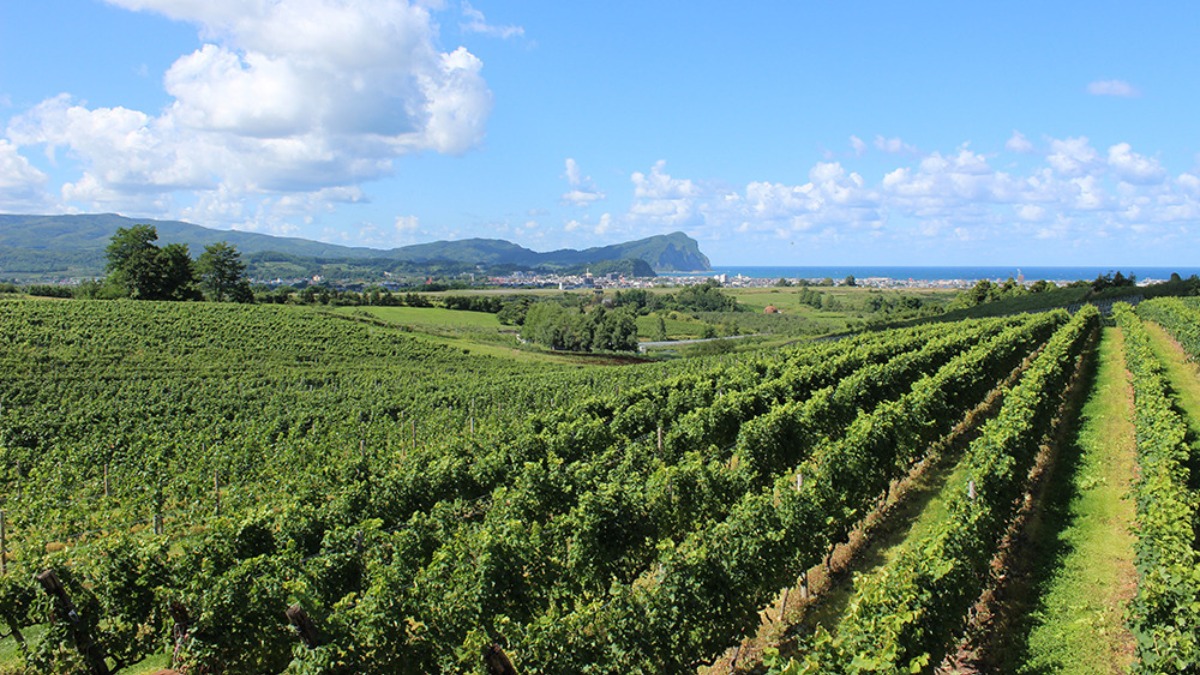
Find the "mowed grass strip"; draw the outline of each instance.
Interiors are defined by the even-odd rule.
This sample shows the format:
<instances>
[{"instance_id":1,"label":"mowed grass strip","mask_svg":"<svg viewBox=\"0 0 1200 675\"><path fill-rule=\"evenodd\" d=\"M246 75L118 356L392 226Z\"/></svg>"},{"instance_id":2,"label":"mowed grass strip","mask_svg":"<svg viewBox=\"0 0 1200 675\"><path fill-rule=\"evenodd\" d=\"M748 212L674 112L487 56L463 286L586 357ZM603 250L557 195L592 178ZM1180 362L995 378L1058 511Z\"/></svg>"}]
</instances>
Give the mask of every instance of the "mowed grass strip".
<instances>
[{"instance_id":1,"label":"mowed grass strip","mask_svg":"<svg viewBox=\"0 0 1200 675\"><path fill-rule=\"evenodd\" d=\"M1026 641L1008 654L1019 661L1004 669L1011 673L1125 673L1133 660L1133 639L1123 621L1125 608L1135 594L1134 541L1135 505L1129 495L1137 470L1132 391L1124 365L1124 338L1117 328L1106 328L1099 349L1099 362L1093 386L1081 412L1073 440L1063 447L1033 547L1033 583L1029 593L1026 625L1018 632Z\"/></svg>"},{"instance_id":2,"label":"mowed grass strip","mask_svg":"<svg viewBox=\"0 0 1200 675\"><path fill-rule=\"evenodd\" d=\"M1186 414L1189 427L1194 434L1200 437L1200 371L1195 363L1189 361L1187 356L1177 342L1158 324L1148 321L1145 325L1153 341L1152 347L1165 369L1168 382L1173 391L1178 405Z\"/></svg>"}]
</instances>

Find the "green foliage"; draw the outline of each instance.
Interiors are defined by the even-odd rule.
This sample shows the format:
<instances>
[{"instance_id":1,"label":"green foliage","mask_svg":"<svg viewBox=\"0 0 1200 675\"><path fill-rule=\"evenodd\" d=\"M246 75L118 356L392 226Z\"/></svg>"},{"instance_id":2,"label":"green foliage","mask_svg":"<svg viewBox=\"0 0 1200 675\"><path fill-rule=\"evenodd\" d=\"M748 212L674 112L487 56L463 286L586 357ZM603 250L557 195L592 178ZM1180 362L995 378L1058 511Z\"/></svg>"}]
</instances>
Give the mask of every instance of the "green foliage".
<instances>
[{"instance_id":1,"label":"green foliage","mask_svg":"<svg viewBox=\"0 0 1200 675\"><path fill-rule=\"evenodd\" d=\"M223 241L206 246L196 263L196 271L199 275L200 285L208 298L218 302L228 301L241 302L250 302L254 298L245 274L246 266L241 260L240 253L232 246Z\"/></svg>"},{"instance_id":2,"label":"green foliage","mask_svg":"<svg viewBox=\"0 0 1200 675\"><path fill-rule=\"evenodd\" d=\"M58 285L42 285L34 284L25 287L24 292L30 295L44 297L69 298L74 297L74 293L72 288L68 286Z\"/></svg>"},{"instance_id":3,"label":"green foliage","mask_svg":"<svg viewBox=\"0 0 1200 675\"><path fill-rule=\"evenodd\" d=\"M981 279L970 289L961 292L947 308L948 311L973 307L985 304L992 303L1011 297L1018 297L1027 293L1026 289L1010 277L1002 284L998 284L986 279ZM1043 292L1049 289L1049 283L1044 281L1034 282L1038 290L1028 292Z\"/></svg>"},{"instance_id":4,"label":"green foliage","mask_svg":"<svg viewBox=\"0 0 1200 675\"><path fill-rule=\"evenodd\" d=\"M126 297L144 300L190 300L199 298L192 263L186 244L171 244L160 248L153 243L158 237L154 227L149 225L136 225L130 228L119 228L107 248L108 263L106 270L109 274L107 283L123 292Z\"/></svg>"},{"instance_id":5,"label":"green foliage","mask_svg":"<svg viewBox=\"0 0 1200 675\"><path fill-rule=\"evenodd\" d=\"M1194 472L1199 466L1188 436L1188 425L1174 406L1161 363L1152 348L1146 328L1127 305L1119 304L1113 309L1126 340L1126 362L1133 379L1137 446L1140 475L1135 488L1138 524L1135 563L1139 580L1137 595L1131 606L1129 621L1136 641L1137 661L1133 671L1139 673L1191 673L1200 659L1200 561L1200 521ZM1173 299L1144 302L1137 312L1152 318L1174 333L1189 353L1194 354L1197 313L1195 304Z\"/></svg>"},{"instance_id":6,"label":"green foliage","mask_svg":"<svg viewBox=\"0 0 1200 675\"><path fill-rule=\"evenodd\" d=\"M969 446L964 461L969 481L947 506L947 519L874 575L857 583L856 593L832 640L812 640L799 672L921 672L937 661L963 628L967 611L982 590L987 569L1011 517L1015 513L1029 470L1064 396L1081 354L1098 327L1099 315L1094 308L1085 308L1053 335L1022 375L1020 382L1007 392L997 416L985 424L978 438Z\"/></svg>"},{"instance_id":7,"label":"green foliage","mask_svg":"<svg viewBox=\"0 0 1200 675\"><path fill-rule=\"evenodd\" d=\"M682 672L710 659L759 624L759 609L846 536L880 495L1013 368L1067 320L1063 313L916 327L761 353L605 369L516 365L461 355L390 327L299 307L31 301L0 301L0 487L22 570L55 560L97 615L110 652L134 658L151 644L174 645L172 602L186 609L191 621L179 653L195 672L479 672L482 647L500 643L522 672ZM589 324L593 345L605 323L630 311L531 305L526 327L542 313ZM299 644L282 611L299 602L317 624L320 645L312 650ZM53 672L74 657L68 642L44 642L45 659L24 664L33 672ZM46 607L23 601L18 583L0 590L29 624L48 621ZM165 535L152 534L147 523L156 511L165 515ZM67 545L66 554L46 556L46 543Z\"/></svg>"},{"instance_id":8,"label":"green foliage","mask_svg":"<svg viewBox=\"0 0 1200 675\"><path fill-rule=\"evenodd\" d=\"M681 311L698 312L723 311L738 311L737 299L723 292L719 283L712 278L703 283L686 286L675 294L670 307Z\"/></svg>"},{"instance_id":9,"label":"green foliage","mask_svg":"<svg viewBox=\"0 0 1200 675\"><path fill-rule=\"evenodd\" d=\"M576 351L637 351L637 327L632 313L619 309L610 311L597 307L589 311L576 310L551 301L533 303L526 313L521 332L522 337L555 350Z\"/></svg>"},{"instance_id":10,"label":"green foliage","mask_svg":"<svg viewBox=\"0 0 1200 675\"><path fill-rule=\"evenodd\" d=\"M669 339L666 326L665 321L661 314L660 314L655 317L655 331L652 339L656 341L665 341Z\"/></svg>"}]
</instances>

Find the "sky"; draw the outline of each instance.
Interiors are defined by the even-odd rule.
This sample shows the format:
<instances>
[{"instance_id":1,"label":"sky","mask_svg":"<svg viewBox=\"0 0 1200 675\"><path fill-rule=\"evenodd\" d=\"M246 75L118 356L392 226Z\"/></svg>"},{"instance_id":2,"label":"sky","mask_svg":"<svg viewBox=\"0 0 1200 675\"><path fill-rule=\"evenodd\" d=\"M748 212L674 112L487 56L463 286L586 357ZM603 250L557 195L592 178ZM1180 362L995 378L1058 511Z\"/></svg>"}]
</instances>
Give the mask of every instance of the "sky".
<instances>
[{"instance_id":1,"label":"sky","mask_svg":"<svg viewBox=\"0 0 1200 675\"><path fill-rule=\"evenodd\" d=\"M112 213L379 248L470 237L503 238L538 251L596 246L678 231L691 235L715 265L1195 265L1200 252L1200 2L865 2L610 0L42 0L0 2L0 213Z\"/></svg>"}]
</instances>

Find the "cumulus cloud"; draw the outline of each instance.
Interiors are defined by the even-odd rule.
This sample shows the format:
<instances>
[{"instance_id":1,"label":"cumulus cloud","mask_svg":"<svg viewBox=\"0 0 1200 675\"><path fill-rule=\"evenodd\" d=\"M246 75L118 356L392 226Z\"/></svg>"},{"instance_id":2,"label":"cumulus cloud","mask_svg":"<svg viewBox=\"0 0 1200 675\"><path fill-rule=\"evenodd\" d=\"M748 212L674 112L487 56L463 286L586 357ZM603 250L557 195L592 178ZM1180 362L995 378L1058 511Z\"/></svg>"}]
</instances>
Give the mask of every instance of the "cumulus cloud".
<instances>
[{"instance_id":1,"label":"cumulus cloud","mask_svg":"<svg viewBox=\"0 0 1200 675\"><path fill-rule=\"evenodd\" d=\"M964 145L950 152L933 151L902 162L873 181L837 162L816 162L809 172L807 182L796 184L756 180L737 190L667 174L664 161L632 176L634 204L621 219L631 231L660 231L664 225L678 226L703 239L716 240L732 235L765 239L786 239L816 247L853 242L877 248L883 240L904 247L931 240L989 242L1011 248L1015 242L1049 239L1086 242L1094 238L1139 232L1139 241L1163 242L1184 237L1200 214L1200 176L1185 172L1172 178L1156 159L1139 154L1127 143L1117 143L1100 152L1085 137L1048 138L1036 164L1020 172L995 169L989 156ZM1016 133L1005 146L1011 146L1025 137ZM1017 148L1030 154L1038 151L1031 144Z\"/></svg>"},{"instance_id":2,"label":"cumulus cloud","mask_svg":"<svg viewBox=\"0 0 1200 675\"><path fill-rule=\"evenodd\" d=\"M696 216L696 200L702 195L698 185L689 179L675 179L665 172L665 160L659 160L651 169L649 173L635 172L630 176L634 187L634 200L629 212L637 219L656 223L666 227L681 227L692 221Z\"/></svg>"},{"instance_id":3,"label":"cumulus cloud","mask_svg":"<svg viewBox=\"0 0 1200 675\"><path fill-rule=\"evenodd\" d=\"M1013 152L1024 154L1033 152L1035 146L1020 132L1015 130L1005 145L1006 149Z\"/></svg>"},{"instance_id":4,"label":"cumulus cloud","mask_svg":"<svg viewBox=\"0 0 1200 675\"><path fill-rule=\"evenodd\" d=\"M1166 176L1166 171L1156 160L1142 156L1132 151L1130 144L1126 143L1120 143L1108 148L1108 164L1122 180L1129 183L1150 185L1160 183Z\"/></svg>"},{"instance_id":5,"label":"cumulus cloud","mask_svg":"<svg viewBox=\"0 0 1200 675\"><path fill-rule=\"evenodd\" d=\"M437 48L436 4L391 0L109 0L110 4L132 10L150 11L197 25L205 45L178 58L164 75L163 83L172 103L155 115L125 108L91 108L67 95L48 100L12 120L7 137L20 146L44 145L51 154L63 147L80 163L83 175L62 187L64 199L88 205L144 205L149 194L167 210L172 208L171 190L198 191L196 213L233 215L225 201L274 194L304 193L323 203L335 203L324 190L349 187L391 173L396 158L425 151L460 155L481 143L493 101L478 58L462 47L444 53ZM274 207L286 208L288 199L271 200Z\"/></svg>"},{"instance_id":6,"label":"cumulus cloud","mask_svg":"<svg viewBox=\"0 0 1200 675\"><path fill-rule=\"evenodd\" d=\"M1072 177L1084 175L1094 169L1097 164L1098 155L1085 136L1065 139L1051 139L1050 144L1051 152L1046 158L1049 165L1059 174Z\"/></svg>"},{"instance_id":7,"label":"cumulus cloud","mask_svg":"<svg viewBox=\"0 0 1200 675\"><path fill-rule=\"evenodd\" d=\"M1140 96L1140 91L1128 82L1121 80L1114 79L1112 80L1100 80L1091 82L1087 86L1087 90L1089 94L1097 96L1106 96L1126 98L1136 97Z\"/></svg>"},{"instance_id":8,"label":"cumulus cloud","mask_svg":"<svg viewBox=\"0 0 1200 675\"><path fill-rule=\"evenodd\" d=\"M566 158L565 163L565 176L570 188L562 197L563 201L579 206L585 206L605 198L605 194L596 188L590 176L583 176L577 162L572 158Z\"/></svg>"},{"instance_id":9,"label":"cumulus cloud","mask_svg":"<svg viewBox=\"0 0 1200 675\"><path fill-rule=\"evenodd\" d=\"M44 189L48 177L29 162L27 158L21 155L14 144L4 139L0 139L0 211L11 211L35 210L47 205L47 198Z\"/></svg>"}]
</instances>

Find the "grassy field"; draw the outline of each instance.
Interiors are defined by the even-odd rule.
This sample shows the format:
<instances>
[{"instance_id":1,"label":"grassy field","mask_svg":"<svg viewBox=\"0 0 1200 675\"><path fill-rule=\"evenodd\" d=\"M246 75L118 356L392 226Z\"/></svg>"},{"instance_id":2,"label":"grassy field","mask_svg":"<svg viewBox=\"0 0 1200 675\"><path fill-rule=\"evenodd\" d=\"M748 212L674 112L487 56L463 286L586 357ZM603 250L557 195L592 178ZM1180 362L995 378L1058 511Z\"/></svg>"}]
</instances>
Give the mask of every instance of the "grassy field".
<instances>
[{"instance_id":1,"label":"grassy field","mask_svg":"<svg viewBox=\"0 0 1200 675\"><path fill-rule=\"evenodd\" d=\"M337 309L337 313L348 314L365 313L390 323L431 328L476 329L483 329L499 331L504 328L494 314L479 312L455 310L433 307L429 308L411 307L373 307L346 307Z\"/></svg>"},{"instance_id":2,"label":"grassy field","mask_svg":"<svg viewBox=\"0 0 1200 675\"><path fill-rule=\"evenodd\" d=\"M883 290L864 287L808 287L807 290L819 292L837 299L847 309L833 312L823 312L801 302L801 294L806 288L800 287L737 288L726 290L752 311L762 312L768 305L773 305L784 313L798 313L829 317L861 314L861 308L866 299L875 294L884 298L897 298L901 296L918 297L924 302L934 304L944 304L954 297L957 291L930 289Z\"/></svg>"},{"instance_id":3,"label":"grassy field","mask_svg":"<svg viewBox=\"0 0 1200 675\"><path fill-rule=\"evenodd\" d=\"M441 308L387 307L342 307L332 310L333 314L367 319L410 329L413 337L462 349L464 353L477 356L488 356L526 363L568 364L577 365L618 365L630 362L629 358L610 354L577 354L545 350L535 346L522 344L518 338L518 327L502 325L494 314Z\"/></svg>"}]
</instances>

